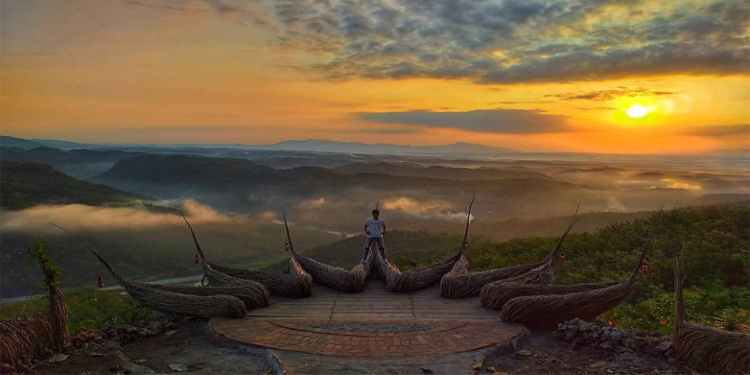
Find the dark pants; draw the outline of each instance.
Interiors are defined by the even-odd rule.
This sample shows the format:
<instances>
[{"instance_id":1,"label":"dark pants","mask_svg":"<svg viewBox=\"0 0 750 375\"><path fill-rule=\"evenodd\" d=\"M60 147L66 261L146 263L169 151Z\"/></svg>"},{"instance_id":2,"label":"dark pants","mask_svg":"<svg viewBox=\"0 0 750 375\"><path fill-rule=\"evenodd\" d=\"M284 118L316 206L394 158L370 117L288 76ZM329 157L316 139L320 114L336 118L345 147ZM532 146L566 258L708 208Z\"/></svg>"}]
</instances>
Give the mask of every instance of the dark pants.
<instances>
[{"instance_id":1,"label":"dark pants","mask_svg":"<svg viewBox=\"0 0 750 375\"><path fill-rule=\"evenodd\" d=\"M377 245L382 254L385 255L384 252L385 251L384 246L383 238L381 237L376 237L372 238L367 238L365 242L365 245L363 250L363 254L360 260L364 260L367 256L370 249Z\"/></svg>"}]
</instances>

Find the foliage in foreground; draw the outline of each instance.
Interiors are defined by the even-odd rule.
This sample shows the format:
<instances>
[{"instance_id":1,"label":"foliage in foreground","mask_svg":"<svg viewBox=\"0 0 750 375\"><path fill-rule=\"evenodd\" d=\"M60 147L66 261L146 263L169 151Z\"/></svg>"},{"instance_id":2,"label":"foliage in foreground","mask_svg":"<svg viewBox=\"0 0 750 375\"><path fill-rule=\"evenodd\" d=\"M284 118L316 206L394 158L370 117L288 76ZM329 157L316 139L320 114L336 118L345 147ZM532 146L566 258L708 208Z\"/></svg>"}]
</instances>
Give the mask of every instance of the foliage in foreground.
<instances>
[{"instance_id":1,"label":"foliage in foreground","mask_svg":"<svg viewBox=\"0 0 750 375\"><path fill-rule=\"evenodd\" d=\"M104 291L92 289L67 290L65 299L69 314L69 329L74 335L84 329L97 329L109 325L126 324L155 317L155 313L148 309L139 305L127 295L123 295L121 291ZM45 315L49 308L46 296L22 302L6 305L0 305L0 320Z\"/></svg>"},{"instance_id":2,"label":"foliage in foreground","mask_svg":"<svg viewBox=\"0 0 750 375\"><path fill-rule=\"evenodd\" d=\"M634 328L667 333L671 330L673 315L672 257L682 244L688 277L685 292L687 314L690 321L732 330L750 327L750 204L741 204L703 208L686 208L657 213L648 218L612 225L595 232L570 235L564 246L565 259L557 274L557 283L575 283L625 279L631 270L642 247L649 247L648 272L640 278L637 291L625 303L601 317L623 328ZM94 328L109 324L126 323L150 317L152 313L119 292L84 289L65 293L70 313L72 334L83 328ZM546 255L556 242L557 238L526 238L499 243L477 240L468 252L473 271L537 261ZM387 238L388 250L397 264L404 269L430 264L452 252L460 242L460 237L452 235L434 235L421 232L391 232ZM309 253L325 261L350 266L360 256L361 238L353 238L315 249ZM0 307L0 320L47 311L46 298Z\"/></svg>"},{"instance_id":3,"label":"foliage in foreground","mask_svg":"<svg viewBox=\"0 0 750 375\"><path fill-rule=\"evenodd\" d=\"M743 204L702 208L686 208L656 213L648 218L612 225L595 232L571 235L564 245L565 260L558 273L557 283L574 283L625 279L637 260L639 251L644 247L649 249L648 268L638 285L638 291L623 304L602 317L622 327L669 332L673 318L673 287L672 258L681 246L685 257L687 278L685 294L689 320L727 329L735 329L750 325L750 205ZM553 246L555 239L532 238L509 241L497 244L483 243L474 246L469 255L475 270L529 262L540 258Z\"/></svg>"}]
</instances>

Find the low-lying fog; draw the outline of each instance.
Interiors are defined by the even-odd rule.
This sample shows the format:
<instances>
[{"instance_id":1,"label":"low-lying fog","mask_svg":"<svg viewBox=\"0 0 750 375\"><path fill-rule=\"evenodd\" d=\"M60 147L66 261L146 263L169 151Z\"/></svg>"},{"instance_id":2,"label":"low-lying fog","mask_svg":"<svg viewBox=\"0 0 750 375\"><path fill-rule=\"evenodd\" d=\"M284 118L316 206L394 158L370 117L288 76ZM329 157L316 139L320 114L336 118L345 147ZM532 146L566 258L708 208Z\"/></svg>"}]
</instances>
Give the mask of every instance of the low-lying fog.
<instances>
[{"instance_id":1,"label":"low-lying fog","mask_svg":"<svg viewBox=\"0 0 750 375\"><path fill-rule=\"evenodd\" d=\"M361 233L362 225L374 207L379 207L390 229L461 234L467 204L474 193L477 198L473 213L472 235L494 240L531 236L559 235L580 203L581 219L575 230L588 231L611 223L645 216L650 211L681 206L714 204L750 200L750 171L713 169L698 172L656 165L592 162L533 161L486 161L480 162L405 160L390 160L346 165L340 163L323 170L332 171L322 182L307 174L303 183L282 186L253 184L252 180L224 186L194 184L187 187L160 181L151 186L141 181L102 182L114 187L153 198L123 206L97 207L78 204L46 205L15 211L0 211L0 232L3 236L4 273L0 277L0 296L19 295L34 289L35 269L21 251L37 239L46 240L55 260L74 273L65 275L67 285L89 285L101 268L86 252L92 247L98 248L128 276L156 278L200 273L193 261L192 243L180 215L184 214L194 225L210 256L243 264L269 264L284 259L284 236L280 226L282 212L286 212L292 227L296 247L302 251ZM284 172L293 175L298 171L286 160ZM65 229L63 234L53 223Z\"/></svg>"}]
</instances>

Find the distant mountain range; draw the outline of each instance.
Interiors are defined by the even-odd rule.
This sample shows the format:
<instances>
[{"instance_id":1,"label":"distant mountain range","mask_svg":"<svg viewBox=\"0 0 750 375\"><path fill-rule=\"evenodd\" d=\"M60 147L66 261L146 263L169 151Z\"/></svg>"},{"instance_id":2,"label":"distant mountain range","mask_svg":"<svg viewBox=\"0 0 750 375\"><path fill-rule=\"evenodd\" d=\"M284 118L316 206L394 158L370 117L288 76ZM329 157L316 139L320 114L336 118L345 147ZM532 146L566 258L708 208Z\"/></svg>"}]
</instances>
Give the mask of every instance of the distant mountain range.
<instances>
[{"instance_id":1,"label":"distant mountain range","mask_svg":"<svg viewBox=\"0 0 750 375\"><path fill-rule=\"evenodd\" d=\"M96 147L100 147L102 146L60 140L42 139L26 139L9 136L0 136L0 147L7 148L12 148L26 150L42 147L48 147L66 150L71 149L78 149Z\"/></svg>"},{"instance_id":2,"label":"distant mountain range","mask_svg":"<svg viewBox=\"0 0 750 375\"><path fill-rule=\"evenodd\" d=\"M375 154L410 155L433 155L448 154L465 155L513 153L518 151L506 148L502 148L462 142L444 145L432 145L428 146L408 145L378 144L370 144L351 142L343 142L323 140L289 140L266 146L250 146L250 147L274 150L295 151L329 152Z\"/></svg>"},{"instance_id":3,"label":"distant mountain range","mask_svg":"<svg viewBox=\"0 0 750 375\"><path fill-rule=\"evenodd\" d=\"M51 147L64 150L79 149L85 148L90 149L94 148L125 149L141 148L156 149L188 149L192 148L199 149L213 148L220 149L245 149L254 150L287 151L323 152L340 153L405 155L453 155L460 156L516 153L516 150L462 142L444 145L429 145L425 146L413 145L376 144L322 140L289 140L269 145L245 144L171 144L155 145L133 144L89 144L73 142L63 140L41 139L26 139L8 136L0 136L0 147L28 150L40 147Z\"/></svg>"}]
</instances>

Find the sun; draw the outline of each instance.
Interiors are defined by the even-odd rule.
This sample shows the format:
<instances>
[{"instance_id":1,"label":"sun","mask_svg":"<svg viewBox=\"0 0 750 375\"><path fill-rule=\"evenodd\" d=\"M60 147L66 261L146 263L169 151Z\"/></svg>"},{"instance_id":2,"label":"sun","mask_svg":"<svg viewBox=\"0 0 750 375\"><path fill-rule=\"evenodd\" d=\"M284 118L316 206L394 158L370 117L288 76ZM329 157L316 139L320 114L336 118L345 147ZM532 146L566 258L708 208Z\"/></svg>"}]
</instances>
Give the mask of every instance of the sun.
<instances>
[{"instance_id":1,"label":"sun","mask_svg":"<svg viewBox=\"0 0 750 375\"><path fill-rule=\"evenodd\" d=\"M630 118L637 119L645 117L650 112L648 108L639 104L633 104L627 108L626 113Z\"/></svg>"}]
</instances>

